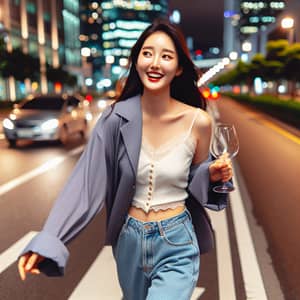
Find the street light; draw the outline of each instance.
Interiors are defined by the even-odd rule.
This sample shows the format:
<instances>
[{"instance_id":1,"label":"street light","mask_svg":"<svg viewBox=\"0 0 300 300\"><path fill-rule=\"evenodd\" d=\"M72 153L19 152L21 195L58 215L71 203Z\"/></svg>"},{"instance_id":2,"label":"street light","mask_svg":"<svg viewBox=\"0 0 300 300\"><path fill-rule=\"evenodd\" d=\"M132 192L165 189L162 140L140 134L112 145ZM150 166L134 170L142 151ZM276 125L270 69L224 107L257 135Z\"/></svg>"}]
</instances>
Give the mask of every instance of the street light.
<instances>
[{"instance_id":1,"label":"street light","mask_svg":"<svg viewBox=\"0 0 300 300\"><path fill-rule=\"evenodd\" d=\"M245 52L250 52L252 49L252 43L248 41L244 41L242 45L242 50Z\"/></svg>"},{"instance_id":2,"label":"street light","mask_svg":"<svg viewBox=\"0 0 300 300\"><path fill-rule=\"evenodd\" d=\"M288 30L288 40L291 45L294 41L294 19L291 17L286 17L281 20L281 27Z\"/></svg>"}]
</instances>

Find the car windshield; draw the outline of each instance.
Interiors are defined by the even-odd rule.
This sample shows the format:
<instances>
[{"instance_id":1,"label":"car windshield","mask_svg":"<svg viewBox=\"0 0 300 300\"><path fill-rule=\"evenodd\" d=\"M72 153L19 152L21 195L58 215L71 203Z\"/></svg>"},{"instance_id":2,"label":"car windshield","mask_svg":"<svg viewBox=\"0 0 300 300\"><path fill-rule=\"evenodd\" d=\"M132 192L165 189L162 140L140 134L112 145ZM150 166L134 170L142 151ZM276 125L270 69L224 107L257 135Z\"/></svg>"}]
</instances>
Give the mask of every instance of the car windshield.
<instances>
[{"instance_id":1,"label":"car windshield","mask_svg":"<svg viewBox=\"0 0 300 300\"><path fill-rule=\"evenodd\" d=\"M24 103L21 107L23 109L30 109L49 110L59 110L63 107L64 101L62 98L58 97L40 97L36 98L33 98L33 99L29 101Z\"/></svg>"}]
</instances>

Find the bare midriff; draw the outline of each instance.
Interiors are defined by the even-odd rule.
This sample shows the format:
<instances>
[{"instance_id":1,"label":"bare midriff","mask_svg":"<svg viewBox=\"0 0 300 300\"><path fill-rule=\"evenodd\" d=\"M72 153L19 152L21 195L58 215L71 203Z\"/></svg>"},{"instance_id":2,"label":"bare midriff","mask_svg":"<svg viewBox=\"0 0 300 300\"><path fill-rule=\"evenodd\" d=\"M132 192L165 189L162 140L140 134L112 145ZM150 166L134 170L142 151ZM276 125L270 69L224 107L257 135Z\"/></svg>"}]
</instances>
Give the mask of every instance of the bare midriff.
<instances>
[{"instance_id":1,"label":"bare midriff","mask_svg":"<svg viewBox=\"0 0 300 300\"><path fill-rule=\"evenodd\" d=\"M149 212L148 213L143 210L143 209L132 206L131 206L128 212L128 214L134 218L139 220L143 222L158 221L159 221L173 217L181 213L185 210L185 206L179 206L173 209L171 208L164 210L159 210L157 211L153 210L149 210Z\"/></svg>"}]
</instances>

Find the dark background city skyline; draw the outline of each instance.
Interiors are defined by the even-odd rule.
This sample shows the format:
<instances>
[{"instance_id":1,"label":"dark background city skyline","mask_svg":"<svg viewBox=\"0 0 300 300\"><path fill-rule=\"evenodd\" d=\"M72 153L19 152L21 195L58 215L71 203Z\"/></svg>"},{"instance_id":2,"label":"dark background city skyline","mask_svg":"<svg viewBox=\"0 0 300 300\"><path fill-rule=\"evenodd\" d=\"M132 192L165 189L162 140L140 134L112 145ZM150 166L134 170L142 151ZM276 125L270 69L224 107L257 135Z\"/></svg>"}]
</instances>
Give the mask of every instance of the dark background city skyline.
<instances>
[{"instance_id":1,"label":"dark background city skyline","mask_svg":"<svg viewBox=\"0 0 300 300\"><path fill-rule=\"evenodd\" d=\"M181 15L181 19L180 26L186 36L190 36L194 38L194 48L199 49L206 50L211 47L217 47L221 48L223 44L223 23L224 5L224 1L214 0L206 1L184 0L169 0L169 7L171 12L175 9L179 10Z\"/></svg>"}]
</instances>

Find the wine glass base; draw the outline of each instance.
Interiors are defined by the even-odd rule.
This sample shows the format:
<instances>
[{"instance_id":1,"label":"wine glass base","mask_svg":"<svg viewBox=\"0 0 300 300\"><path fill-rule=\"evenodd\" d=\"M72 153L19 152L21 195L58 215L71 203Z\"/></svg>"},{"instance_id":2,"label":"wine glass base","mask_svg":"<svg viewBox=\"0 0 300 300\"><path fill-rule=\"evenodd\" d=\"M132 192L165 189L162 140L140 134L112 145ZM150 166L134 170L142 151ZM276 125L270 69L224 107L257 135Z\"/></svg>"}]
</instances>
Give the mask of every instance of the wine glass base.
<instances>
[{"instance_id":1,"label":"wine glass base","mask_svg":"<svg viewBox=\"0 0 300 300\"><path fill-rule=\"evenodd\" d=\"M228 193L233 191L236 189L233 186L223 185L219 186L217 186L213 187L213 191L219 193Z\"/></svg>"}]
</instances>

